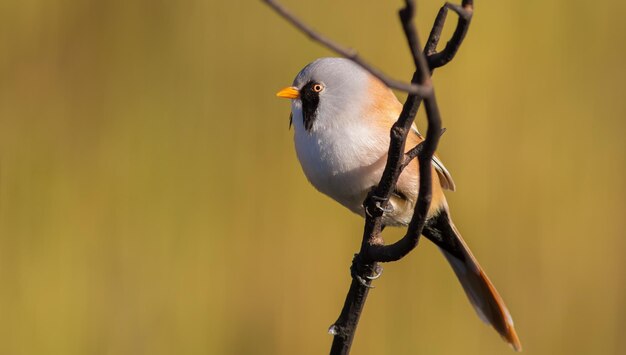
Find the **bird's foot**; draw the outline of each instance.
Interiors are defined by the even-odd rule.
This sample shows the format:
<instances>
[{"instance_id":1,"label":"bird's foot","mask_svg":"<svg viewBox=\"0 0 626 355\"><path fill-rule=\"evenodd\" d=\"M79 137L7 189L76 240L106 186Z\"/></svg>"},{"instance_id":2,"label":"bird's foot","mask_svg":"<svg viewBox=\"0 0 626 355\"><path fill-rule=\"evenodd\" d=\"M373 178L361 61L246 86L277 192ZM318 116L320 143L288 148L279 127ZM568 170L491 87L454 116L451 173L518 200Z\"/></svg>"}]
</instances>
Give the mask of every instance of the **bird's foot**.
<instances>
[{"instance_id":1,"label":"bird's foot","mask_svg":"<svg viewBox=\"0 0 626 355\"><path fill-rule=\"evenodd\" d=\"M372 192L368 198L374 201L374 205L376 209L384 214L388 214L393 212L394 210L393 205L390 203L388 198L386 198L375 196ZM366 214L370 217L372 217L371 213L368 209L368 205L366 202L365 206L365 210Z\"/></svg>"},{"instance_id":2,"label":"bird's foot","mask_svg":"<svg viewBox=\"0 0 626 355\"><path fill-rule=\"evenodd\" d=\"M382 275L383 269L377 262L373 265L369 264L364 264L358 253L354 255L354 256L350 270L351 272L351 276L356 280L363 286L369 288L375 288L371 285L371 281L378 279Z\"/></svg>"}]
</instances>

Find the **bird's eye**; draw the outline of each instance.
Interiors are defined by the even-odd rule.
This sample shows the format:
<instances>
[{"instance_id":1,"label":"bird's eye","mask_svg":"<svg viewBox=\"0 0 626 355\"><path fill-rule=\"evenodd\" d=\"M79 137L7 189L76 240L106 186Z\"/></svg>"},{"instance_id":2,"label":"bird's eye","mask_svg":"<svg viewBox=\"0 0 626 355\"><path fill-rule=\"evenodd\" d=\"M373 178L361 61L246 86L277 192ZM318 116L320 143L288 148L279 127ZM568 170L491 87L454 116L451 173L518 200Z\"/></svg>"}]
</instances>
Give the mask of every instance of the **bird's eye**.
<instances>
[{"instance_id":1,"label":"bird's eye","mask_svg":"<svg viewBox=\"0 0 626 355\"><path fill-rule=\"evenodd\" d=\"M318 93L322 91L323 90L323 86L320 84L315 84L313 87L313 91Z\"/></svg>"}]
</instances>

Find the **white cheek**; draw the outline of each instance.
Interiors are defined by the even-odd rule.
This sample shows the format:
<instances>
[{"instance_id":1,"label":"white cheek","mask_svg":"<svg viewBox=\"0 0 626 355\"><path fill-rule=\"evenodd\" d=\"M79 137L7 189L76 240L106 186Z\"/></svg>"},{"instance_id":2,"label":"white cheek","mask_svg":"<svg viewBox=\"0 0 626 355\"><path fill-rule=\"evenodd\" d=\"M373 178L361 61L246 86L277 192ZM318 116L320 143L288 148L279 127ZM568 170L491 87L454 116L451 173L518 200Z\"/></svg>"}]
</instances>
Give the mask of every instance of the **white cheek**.
<instances>
[{"instance_id":1,"label":"white cheek","mask_svg":"<svg viewBox=\"0 0 626 355\"><path fill-rule=\"evenodd\" d=\"M311 169L316 169L319 164L321 153L319 149L319 139L314 132L308 131L304 128L302 107L301 103L294 100L292 107L292 121L294 129L294 141L297 155L308 177L312 173Z\"/></svg>"},{"instance_id":2,"label":"white cheek","mask_svg":"<svg viewBox=\"0 0 626 355\"><path fill-rule=\"evenodd\" d=\"M292 112L292 123L296 132L296 133L300 130L304 130L303 123L302 102L299 100L292 100L291 108Z\"/></svg>"}]
</instances>

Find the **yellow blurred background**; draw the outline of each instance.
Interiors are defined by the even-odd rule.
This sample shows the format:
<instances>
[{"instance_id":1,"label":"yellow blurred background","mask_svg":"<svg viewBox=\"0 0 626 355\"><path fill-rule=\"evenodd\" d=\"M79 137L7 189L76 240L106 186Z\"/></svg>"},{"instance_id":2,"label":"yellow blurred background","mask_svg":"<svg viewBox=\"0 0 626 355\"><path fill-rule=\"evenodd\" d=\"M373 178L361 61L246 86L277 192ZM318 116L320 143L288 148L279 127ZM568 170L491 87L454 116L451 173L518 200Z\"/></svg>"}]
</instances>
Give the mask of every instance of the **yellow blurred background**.
<instances>
[{"instance_id":1,"label":"yellow blurred background","mask_svg":"<svg viewBox=\"0 0 626 355\"><path fill-rule=\"evenodd\" d=\"M304 37L258 1L3 0L0 11L0 354L327 354L332 338L325 332L339 313L349 282L348 267L361 239L362 221L310 187L299 168L288 127L289 103L273 97L308 61L332 54ZM448 194L455 222L507 302L527 354L625 354L626 304L626 138L625 2L555 1L478 1L472 27L455 61L435 73L435 82L446 131L438 151L457 181L458 192ZM513 354L503 341L477 318L448 266L435 248L424 239L417 250L401 262L385 265L385 273L371 293L353 346L353 354ZM398 78L410 79L411 63L395 13L403 2L321 0L314 3L289 0L284 3L328 35L359 50L368 60ZM419 1L418 27L424 40L442 1ZM402 230L387 229L387 241L400 237ZM450 14L447 35L457 19Z\"/></svg>"}]
</instances>

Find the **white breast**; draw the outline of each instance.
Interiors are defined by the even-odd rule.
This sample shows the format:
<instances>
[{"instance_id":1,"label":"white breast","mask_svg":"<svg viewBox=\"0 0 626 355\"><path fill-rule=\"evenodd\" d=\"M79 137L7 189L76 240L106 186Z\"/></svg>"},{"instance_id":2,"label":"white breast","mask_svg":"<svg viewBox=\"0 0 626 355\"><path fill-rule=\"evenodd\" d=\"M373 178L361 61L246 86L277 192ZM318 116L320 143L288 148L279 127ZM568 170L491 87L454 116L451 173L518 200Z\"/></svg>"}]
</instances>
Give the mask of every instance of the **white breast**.
<instances>
[{"instance_id":1,"label":"white breast","mask_svg":"<svg viewBox=\"0 0 626 355\"><path fill-rule=\"evenodd\" d=\"M385 164L385 154L389 139L387 134L382 134L373 127L359 122L352 122L341 117L334 117L332 127L320 122L310 131L305 130L302 120L302 114L299 105L292 105L293 121L295 132L294 138L297 155L306 176L311 183L321 192L329 196L356 213L362 214L362 202L370 188L377 184Z\"/></svg>"}]
</instances>

